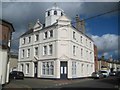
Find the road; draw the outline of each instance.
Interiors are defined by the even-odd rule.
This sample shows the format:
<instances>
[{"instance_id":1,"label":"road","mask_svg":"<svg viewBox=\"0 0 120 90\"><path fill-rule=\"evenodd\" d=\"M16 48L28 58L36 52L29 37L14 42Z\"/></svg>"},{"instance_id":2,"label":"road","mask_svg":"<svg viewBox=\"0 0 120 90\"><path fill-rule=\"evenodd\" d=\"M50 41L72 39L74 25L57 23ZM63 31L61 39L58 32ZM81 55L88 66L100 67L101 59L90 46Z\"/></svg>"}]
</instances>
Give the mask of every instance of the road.
<instances>
[{"instance_id":1,"label":"road","mask_svg":"<svg viewBox=\"0 0 120 90\"><path fill-rule=\"evenodd\" d=\"M118 90L120 81L119 82L118 78L114 77L108 77L110 78L100 79L94 79L88 78L84 79L68 80L56 80L40 79L36 79L26 78L23 80L14 80L12 81L8 84L4 86L3 90L8 90L6 89L10 90L10 88L27 88L24 90L39 90L44 89L57 88L61 90L61 89L72 88L81 88L85 90L86 89L87 89L91 88L95 90L98 89L107 90L105 89L109 90L114 89L114 90Z\"/></svg>"}]
</instances>

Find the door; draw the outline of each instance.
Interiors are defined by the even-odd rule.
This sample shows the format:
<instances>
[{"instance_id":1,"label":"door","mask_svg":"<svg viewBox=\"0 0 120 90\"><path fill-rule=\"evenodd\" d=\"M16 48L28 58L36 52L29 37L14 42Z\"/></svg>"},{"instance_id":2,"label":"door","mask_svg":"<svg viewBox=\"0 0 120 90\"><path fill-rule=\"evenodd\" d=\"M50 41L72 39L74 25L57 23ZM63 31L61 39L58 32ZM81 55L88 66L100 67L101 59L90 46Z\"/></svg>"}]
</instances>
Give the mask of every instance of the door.
<instances>
[{"instance_id":1,"label":"door","mask_svg":"<svg viewBox=\"0 0 120 90\"><path fill-rule=\"evenodd\" d=\"M67 62L65 62L61 61L60 64L60 79L67 79Z\"/></svg>"},{"instance_id":2,"label":"door","mask_svg":"<svg viewBox=\"0 0 120 90\"><path fill-rule=\"evenodd\" d=\"M34 77L37 77L37 62L34 62Z\"/></svg>"}]
</instances>

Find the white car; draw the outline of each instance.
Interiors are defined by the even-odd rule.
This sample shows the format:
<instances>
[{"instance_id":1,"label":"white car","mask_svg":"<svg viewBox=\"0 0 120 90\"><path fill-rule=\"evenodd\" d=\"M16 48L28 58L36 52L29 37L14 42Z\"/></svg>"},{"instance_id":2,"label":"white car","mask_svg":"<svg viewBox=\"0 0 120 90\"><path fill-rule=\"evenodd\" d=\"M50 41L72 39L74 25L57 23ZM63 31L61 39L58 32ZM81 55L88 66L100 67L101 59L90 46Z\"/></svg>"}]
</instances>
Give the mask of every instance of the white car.
<instances>
[{"instance_id":1,"label":"white car","mask_svg":"<svg viewBox=\"0 0 120 90\"><path fill-rule=\"evenodd\" d=\"M103 75L104 77L108 77L109 76L109 72L107 71L100 71Z\"/></svg>"}]
</instances>

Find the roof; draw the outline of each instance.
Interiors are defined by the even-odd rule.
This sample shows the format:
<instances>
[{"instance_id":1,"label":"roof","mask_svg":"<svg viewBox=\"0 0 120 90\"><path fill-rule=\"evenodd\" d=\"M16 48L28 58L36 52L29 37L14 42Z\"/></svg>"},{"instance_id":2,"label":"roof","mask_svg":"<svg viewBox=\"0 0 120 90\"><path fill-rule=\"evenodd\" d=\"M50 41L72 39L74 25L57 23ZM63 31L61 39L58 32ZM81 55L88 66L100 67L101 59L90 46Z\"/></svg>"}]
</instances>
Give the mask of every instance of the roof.
<instances>
[{"instance_id":1,"label":"roof","mask_svg":"<svg viewBox=\"0 0 120 90\"><path fill-rule=\"evenodd\" d=\"M22 37L30 34L34 32L38 32L39 31L34 31L34 29L31 29L29 30L19 37ZM40 31L54 26L57 24L55 23L46 27L42 27L44 28L40 30Z\"/></svg>"},{"instance_id":2,"label":"roof","mask_svg":"<svg viewBox=\"0 0 120 90\"><path fill-rule=\"evenodd\" d=\"M58 10L64 12L62 9L57 6L53 6L52 8L48 8L46 11L54 10Z\"/></svg>"},{"instance_id":3,"label":"roof","mask_svg":"<svg viewBox=\"0 0 120 90\"><path fill-rule=\"evenodd\" d=\"M81 31L76 28L76 27L72 25L72 27L84 35L88 38L93 41L92 39Z\"/></svg>"},{"instance_id":4,"label":"roof","mask_svg":"<svg viewBox=\"0 0 120 90\"><path fill-rule=\"evenodd\" d=\"M36 31L35 31L32 29L29 30L19 37L22 37L30 34L34 32L38 32ZM72 27L84 35L88 38L93 41L92 39L81 31L76 28L72 25ZM46 29L57 25L57 22L53 24L46 27L42 27L44 28L39 31Z\"/></svg>"},{"instance_id":5,"label":"roof","mask_svg":"<svg viewBox=\"0 0 120 90\"><path fill-rule=\"evenodd\" d=\"M15 32L15 30L12 24L12 23L9 22L5 20L1 19L0 20L0 24L6 25L7 24L8 26L9 24L12 30L12 32Z\"/></svg>"}]
</instances>

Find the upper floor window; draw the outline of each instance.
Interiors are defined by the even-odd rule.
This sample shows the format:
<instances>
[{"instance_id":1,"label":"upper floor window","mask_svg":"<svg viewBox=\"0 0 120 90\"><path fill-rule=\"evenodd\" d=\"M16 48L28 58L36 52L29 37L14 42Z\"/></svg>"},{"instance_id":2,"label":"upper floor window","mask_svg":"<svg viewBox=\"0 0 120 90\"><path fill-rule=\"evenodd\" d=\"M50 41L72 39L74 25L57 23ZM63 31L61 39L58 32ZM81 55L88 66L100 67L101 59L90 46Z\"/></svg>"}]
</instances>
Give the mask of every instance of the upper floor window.
<instances>
[{"instance_id":1,"label":"upper floor window","mask_svg":"<svg viewBox=\"0 0 120 90\"><path fill-rule=\"evenodd\" d=\"M63 13L61 11L61 16L63 16Z\"/></svg>"},{"instance_id":2,"label":"upper floor window","mask_svg":"<svg viewBox=\"0 0 120 90\"><path fill-rule=\"evenodd\" d=\"M44 39L47 39L47 32L44 32Z\"/></svg>"},{"instance_id":3,"label":"upper floor window","mask_svg":"<svg viewBox=\"0 0 120 90\"><path fill-rule=\"evenodd\" d=\"M51 30L50 33L50 37L53 37L53 30Z\"/></svg>"},{"instance_id":4,"label":"upper floor window","mask_svg":"<svg viewBox=\"0 0 120 90\"><path fill-rule=\"evenodd\" d=\"M90 48L92 46L90 41Z\"/></svg>"},{"instance_id":5,"label":"upper floor window","mask_svg":"<svg viewBox=\"0 0 120 90\"><path fill-rule=\"evenodd\" d=\"M38 47L35 47L35 55L38 55Z\"/></svg>"},{"instance_id":6,"label":"upper floor window","mask_svg":"<svg viewBox=\"0 0 120 90\"><path fill-rule=\"evenodd\" d=\"M22 58L24 58L24 48L22 51Z\"/></svg>"},{"instance_id":7,"label":"upper floor window","mask_svg":"<svg viewBox=\"0 0 120 90\"><path fill-rule=\"evenodd\" d=\"M31 41L31 37L28 37L28 43L32 42Z\"/></svg>"},{"instance_id":8,"label":"upper floor window","mask_svg":"<svg viewBox=\"0 0 120 90\"><path fill-rule=\"evenodd\" d=\"M39 35L37 33L35 36L35 41L38 41L39 39Z\"/></svg>"},{"instance_id":9,"label":"upper floor window","mask_svg":"<svg viewBox=\"0 0 120 90\"><path fill-rule=\"evenodd\" d=\"M86 40L86 46L87 44L87 38Z\"/></svg>"},{"instance_id":10,"label":"upper floor window","mask_svg":"<svg viewBox=\"0 0 120 90\"><path fill-rule=\"evenodd\" d=\"M49 45L49 55L52 55L53 51L53 45Z\"/></svg>"},{"instance_id":11,"label":"upper floor window","mask_svg":"<svg viewBox=\"0 0 120 90\"><path fill-rule=\"evenodd\" d=\"M81 47L81 57L83 57L83 49Z\"/></svg>"},{"instance_id":12,"label":"upper floor window","mask_svg":"<svg viewBox=\"0 0 120 90\"><path fill-rule=\"evenodd\" d=\"M75 46L73 46L73 55L77 54L75 52Z\"/></svg>"},{"instance_id":13,"label":"upper floor window","mask_svg":"<svg viewBox=\"0 0 120 90\"><path fill-rule=\"evenodd\" d=\"M73 39L77 39L75 37L75 32L73 30Z\"/></svg>"},{"instance_id":14,"label":"upper floor window","mask_svg":"<svg viewBox=\"0 0 120 90\"><path fill-rule=\"evenodd\" d=\"M92 60L92 52L90 52L90 60Z\"/></svg>"},{"instance_id":15,"label":"upper floor window","mask_svg":"<svg viewBox=\"0 0 120 90\"><path fill-rule=\"evenodd\" d=\"M48 16L50 16L50 11L48 11Z\"/></svg>"},{"instance_id":16,"label":"upper floor window","mask_svg":"<svg viewBox=\"0 0 120 90\"><path fill-rule=\"evenodd\" d=\"M23 38L22 44L25 44L25 38Z\"/></svg>"},{"instance_id":17,"label":"upper floor window","mask_svg":"<svg viewBox=\"0 0 120 90\"><path fill-rule=\"evenodd\" d=\"M47 53L47 46L44 46L43 49L43 55L46 55Z\"/></svg>"},{"instance_id":18,"label":"upper floor window","mask_svg":"<svg viewBox=\"0 0 120 90\"><path fill-rule=\"evenodd\" d=\"M83 41L83 37L81 35L81 39L80 37L81 40L81 44Z\"/></svg>"},{"instance_id":19,"label":"upper floor window","mask_svg":"<svg viewBox=\"0 0 120 90\"><path fill-rule=\"evenodd\" d=\"M55 9L54 14L55 15L57 15L57 11Z\"/></svg>"},{"instance_id":20,"label":"upper floor window","mask_svg":"<svg viewBox=\"0 0 120 90\"><path fill-rule=\"evenodd\" d=\"M28 49L27 52L27 57L31 56L30 55L30 49Z\"/></svg>"}]
</instances>

